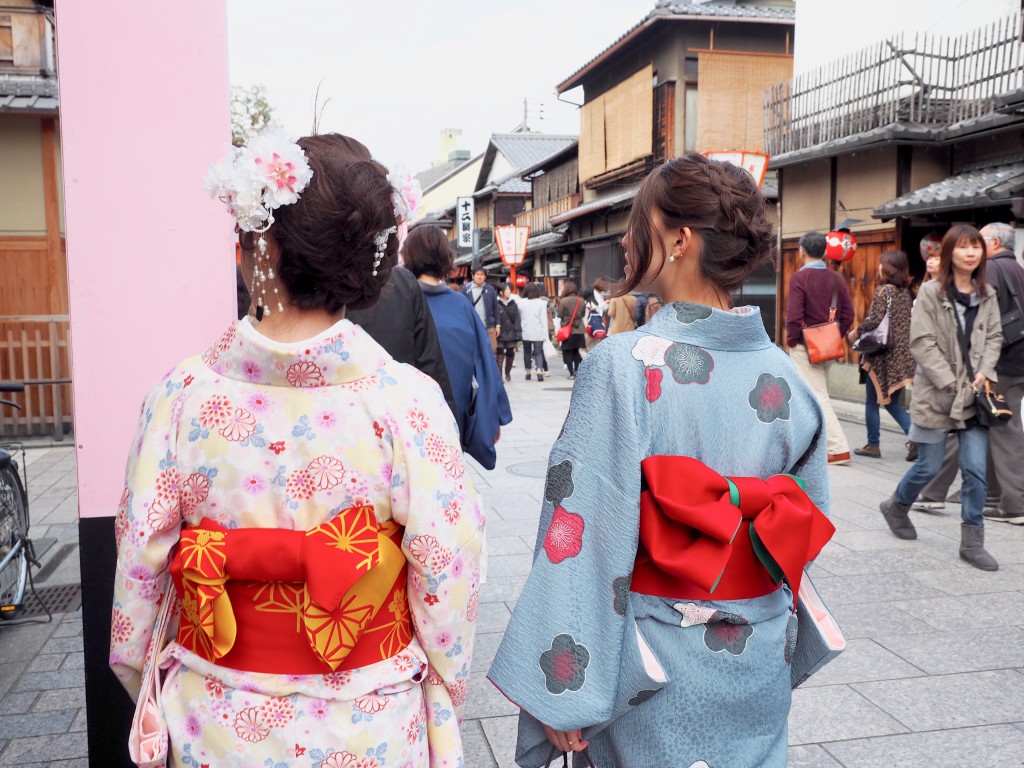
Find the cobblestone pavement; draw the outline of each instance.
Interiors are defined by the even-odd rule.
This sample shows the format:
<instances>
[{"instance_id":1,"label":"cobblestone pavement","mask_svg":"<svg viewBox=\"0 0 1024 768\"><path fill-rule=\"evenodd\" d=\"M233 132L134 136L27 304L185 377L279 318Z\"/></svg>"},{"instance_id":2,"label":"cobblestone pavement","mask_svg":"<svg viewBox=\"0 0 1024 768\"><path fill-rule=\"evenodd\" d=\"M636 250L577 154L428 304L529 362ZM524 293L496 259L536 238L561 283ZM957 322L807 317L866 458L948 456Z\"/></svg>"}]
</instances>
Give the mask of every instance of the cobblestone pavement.
<instances>
[{"instance_id":1,"label":"cobblestone pavement","mask_svg":"<svg viewBox=\"0 0 1024 768\"><path fill-rule=\"evenodd\" d=\"M1024 766L1024 527L988 522L985 543L1001 565L997 573L978 572L958 559L959 506L949 504L942 514L913 513L920 539L908 543L890 535L877 509L905 470L903 437L883 415L882 460L855 457L850 465L830 468L837 535L812 568L816 584L840 620L849 639L848 651L795 692L790 724L791 768L958 768L962 766ZM572 384L558 370L542 383L524 380L520 363L508 388L516 420L502 431L497 469L487 473L471 466L472 479L483 494L488 513L488 574L480 605L474 676L463 729L467 768L512 768L516 726L515 709L483 678L530 567L540 507L547 454L565 416ZM87 766L80 610L55 615L52 624L0 625L0 766ZM74 455L69 446L31 449L28 457L33 537L45 547L37 587L79 583ZM865 442L861 404L836 403L851 447Z\"/></svg>"}]
</instances>

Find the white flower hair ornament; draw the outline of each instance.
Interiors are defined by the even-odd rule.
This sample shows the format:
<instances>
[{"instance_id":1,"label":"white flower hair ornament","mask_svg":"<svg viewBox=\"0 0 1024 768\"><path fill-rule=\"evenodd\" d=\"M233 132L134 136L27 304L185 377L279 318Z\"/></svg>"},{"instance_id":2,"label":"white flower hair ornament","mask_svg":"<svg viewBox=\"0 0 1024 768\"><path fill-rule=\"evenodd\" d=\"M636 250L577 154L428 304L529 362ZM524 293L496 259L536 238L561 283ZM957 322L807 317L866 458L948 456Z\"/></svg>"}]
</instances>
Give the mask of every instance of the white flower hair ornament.
<instances>
[{"instance_id":1,"label":"white flower hair ornament","mask_svg":"<svg viewBox=\"0 0 1024 768\"><path fill-rule=\"evenodd\" d=\"M404 266L404 261L402 257L402 248L408 232L409 221L414 217L419 202L422 196L422 188L418 179L402 164L396 164L388 175L388 179L393 189L392 198L397 226L398 247L399 251L398 260L399 265Z\"/></svg>"},{"instance_id":2,"label":"white flower hair ornament","mask_svg":"<svg viewBox=\"0 0 1024 768\"><path fill-rule=\"evenodd\" d=\"M267 244L263 235L274 222L273 210L281 206L295 203L308 185L313 174L302 148L277 126L269 126L262 131L249 137L244 145L237 148L231 147L225 157L210 167L203 185L209 194L225 203L228 211L236 220L241 231L259 233L258 250L250 292L266 315L271 313L266 303L266 279L274 280L274 273L267 256ZM256 292L256 279L260 280L260 292ZM278 312L284 311L282 303L278 300ZM274 294L278 294L276 282L272 284Z\"/></svg>"},{"instance_id":3,"label":"white flower hair ornament","mask_svg":"<svg viewBox=\"0 0 1024 768\"><path fill-rule=\"evenodd\" d=\"M394 204L394 212L397 220L409 220L413 218L422 195L422 188L418 179L402 164L396 164L388 175L388 179L395 191L392 196Z\"/></svg>"},{"instance_id":4,"label":"white flower hair ornament","mask_svg":"<svg viewBox=\"0 0 1024 768\"><path fill-rule=\"evenodd\" d=\"M301 147L287 137L279 127L271 126L261 132L250 136L243 146L230 148L226 156L210 168L205 180L205 187L211 196L222 200L243 231L264 233L273 222L273 209L297 202L302 191L308 186L313 174Z\"/></svg>"}]
</instances>

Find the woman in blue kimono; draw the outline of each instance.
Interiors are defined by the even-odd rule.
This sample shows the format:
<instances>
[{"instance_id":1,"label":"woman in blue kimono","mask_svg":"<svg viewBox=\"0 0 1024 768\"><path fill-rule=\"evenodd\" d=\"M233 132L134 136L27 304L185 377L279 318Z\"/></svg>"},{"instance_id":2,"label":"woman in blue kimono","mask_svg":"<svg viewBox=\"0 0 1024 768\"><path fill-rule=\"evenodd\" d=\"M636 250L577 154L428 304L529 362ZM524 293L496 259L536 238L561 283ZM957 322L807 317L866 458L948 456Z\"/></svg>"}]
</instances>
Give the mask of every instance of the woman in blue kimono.
<instances>
[{"instance_id":1,"label":"woman in blue kimono","mask_svg":"<svg viewBox=\"0 0 1024 768\"><path fill-rule=\"evenodd\" d=\"M588 751L596 766L666 766L732 768L785 766L787 758L787 720L791 702L790 660L797 636L793 594L803 570L834 530L826 518L829 497L823 415L818 402L784 353L770 341L757 307L732 307L730 296L755 268L773 259L773 236L760 191L746 171L693 154L667 161L646 179L637 194L624 243L626 261L623 293L638 290L663 296L665 307L636 331L608 337L580 366L567 419L551 453L533 567L489 674L491 681L522 709L516 760L524 768L540 767L550 751Z\"/></svg>"},{"instance_id":2,"label":"woman in blue kimono","mask_svg":"<svg viewBox=\"0 0 1024 768\"><path fill-rule=\"evenodd\" d=\"M450 243L442 230L434 225L420 225L411 230L401 250L405 266L418 280L436 326L445 364L455 400L457 420L464 452L468 453L487 470L495 469L496 461L496 444L499 440L501 427L512 421L511 409L487 332L467 296L450 289L444 281L452 271L453 255Z\"/></svg>"}]
</instances>

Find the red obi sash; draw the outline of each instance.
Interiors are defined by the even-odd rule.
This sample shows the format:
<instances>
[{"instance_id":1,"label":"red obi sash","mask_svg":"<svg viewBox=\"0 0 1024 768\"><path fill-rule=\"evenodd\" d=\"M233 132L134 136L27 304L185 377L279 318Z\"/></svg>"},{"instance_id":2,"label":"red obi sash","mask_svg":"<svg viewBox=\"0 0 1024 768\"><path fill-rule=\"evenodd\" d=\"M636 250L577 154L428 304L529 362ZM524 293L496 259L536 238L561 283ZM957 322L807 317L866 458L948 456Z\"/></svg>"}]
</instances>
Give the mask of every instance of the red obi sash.
<instances>
[{"instance_id":1,"label":"red obi sash","mask_svg":"<svg viewBox=\"0 0 1024 768\"><path fill-rule=\"evenodd\" d=\"M804 567L815 557L832 536L836 528L808 497L799 480L791 475L776 475L764 480L746 477L723 477L694 458L672 456L652 456L642 461L642 486L640 510L640 538L631 587L636 592L670 598L705 600L728 600L752 598L770 594L785 579L793 592L795 605Z\"/></svg>"},{"instance_id":2,"label":"red obi sash","mask_svg":"<svg viewBox=\"0 0 1024 768\"><path fill-rule=\"evenodd\" d=\"M182 530L180 543L170 568L182 605L177 642L212 663L248 671L281 674L321 674L361 667L390 658L406 647L413 637L406 590L406 562L400 547L404 529L392 521L379 525L370 506L345 509L329 521L309 531L273 529L227 529L208 519Z\"/></svg>"}]
</instances>

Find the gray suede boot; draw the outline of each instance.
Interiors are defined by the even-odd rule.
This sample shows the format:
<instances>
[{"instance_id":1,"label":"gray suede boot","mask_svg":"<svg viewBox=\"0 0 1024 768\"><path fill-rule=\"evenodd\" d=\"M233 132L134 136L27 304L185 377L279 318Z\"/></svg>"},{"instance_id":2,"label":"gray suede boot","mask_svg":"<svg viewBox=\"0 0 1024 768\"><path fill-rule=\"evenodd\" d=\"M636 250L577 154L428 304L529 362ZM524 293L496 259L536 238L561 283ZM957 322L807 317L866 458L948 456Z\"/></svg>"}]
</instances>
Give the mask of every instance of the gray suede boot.
<instances>
[{"instance_id":1,"label":"gray suede boot","mask_svg":"<svg viewBox=\"0 0 1024 768\"><path fill-rule=\"evenodd\" d=\"M959 553L961 558L976 568L988 571L998 571L998 564L995 560L984 548L984 528L980 526L974 526L962 522L961 527L961 543Z\"/></svg>"},{"instance_id":2,"label":"gray suede boot","mask_svg":"<svg viewBox=\"0 0 1024 768\"><path fill-rule=\"evenodd\" d=\"M906 540L912 540L917 538L916 530L913 524L909 519L910 506L899 504L895 498L891 497L880 504L880 509L892 533L898 538Z\"/></svg>"}]
</instances>

